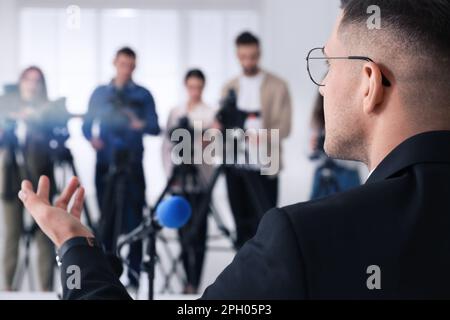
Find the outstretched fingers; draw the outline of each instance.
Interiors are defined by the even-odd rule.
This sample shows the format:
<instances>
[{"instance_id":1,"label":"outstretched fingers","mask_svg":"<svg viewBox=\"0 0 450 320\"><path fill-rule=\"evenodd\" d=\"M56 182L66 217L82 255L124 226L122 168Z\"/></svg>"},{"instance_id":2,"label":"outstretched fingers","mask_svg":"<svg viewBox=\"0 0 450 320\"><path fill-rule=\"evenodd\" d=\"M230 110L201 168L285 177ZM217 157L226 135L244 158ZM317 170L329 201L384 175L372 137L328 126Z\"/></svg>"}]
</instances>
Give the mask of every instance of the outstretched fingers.
<instances>
[{"instance_id":1,"label":"outstretched fingers","mask_svg":"<svg viewBox=\"0 0 450 320\"><path fill-rule=\"evenodd\" d=\"M72 177L69 183L58 198L55 203L55 206L64 210L67 211L68 206L73 196L77 190L79 186L79 181L77 177Z\"/></svg>"},{"instance_id":2,"label":"outstretched fingers","mask_svg":"<svg viewBox=\"0 0 450 320\"><path fill-rule=\"evenodd\" d=\"M75 196L73 204L70 210L70 214L72 215L79 220L80 220L83 209L84 200L85 190L84 188L80 186L77 190Z\"/></svg>"},{"instance_id":3,"label":"outstretched fingers","mask_svg":"<svg viewBox=\"0 0 450 320\"><path fill-rule=\"evenodd\" d=\"M40 198L48 204L51 204L49 203L50 185L50 181L48 177L46 176L41 176L38 183L38 186L36 194Z\"/></svg>"}]
</instances>

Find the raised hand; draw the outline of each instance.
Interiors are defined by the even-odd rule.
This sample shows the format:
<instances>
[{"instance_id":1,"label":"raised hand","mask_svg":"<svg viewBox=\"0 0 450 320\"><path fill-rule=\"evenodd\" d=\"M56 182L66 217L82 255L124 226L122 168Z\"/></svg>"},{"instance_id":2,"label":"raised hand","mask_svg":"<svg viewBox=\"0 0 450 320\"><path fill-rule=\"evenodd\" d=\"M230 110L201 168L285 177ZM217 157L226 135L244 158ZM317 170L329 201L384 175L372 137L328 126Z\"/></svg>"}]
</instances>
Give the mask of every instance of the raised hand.
<instances>
[{"instance_id":1,"label":"raised hand","mask_svg":"<svg viewBox=\"0 0 450 320\"><path fill-rule=\"evenodd\" d=\"M83 208L84 196L84 189L80 184L78 178L73 177L53 206L49 203L50 182L47 176L41 176L38 185L37 192L34 192L33 187L30 181L24 180L22 183L21 189L18 196L41 229L51 240L58 249L64 242L75 237L93 237L93 233L81 223L80 219ZM73 198L73 203L69 209L69 204Z\"/></svg>"}]
</instances>

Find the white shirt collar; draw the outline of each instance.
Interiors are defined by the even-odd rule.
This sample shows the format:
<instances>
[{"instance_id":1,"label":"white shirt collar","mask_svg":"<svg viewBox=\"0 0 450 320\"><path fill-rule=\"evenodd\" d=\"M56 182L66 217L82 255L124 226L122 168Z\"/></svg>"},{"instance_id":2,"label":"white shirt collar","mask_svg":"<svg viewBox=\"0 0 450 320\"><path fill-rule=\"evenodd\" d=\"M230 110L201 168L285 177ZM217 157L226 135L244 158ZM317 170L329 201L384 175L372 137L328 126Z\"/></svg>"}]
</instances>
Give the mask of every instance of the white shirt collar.
<instances>
[{"instance_id":1,"label":"white shirt collar","mask_svg":"<svg viewBox=\"0 0 450 320\"><path fill-rule=\"evenodd\" d=\"M371 170L368 175L367 180L368 180L373 173L376 169L377 168L375 168Z\"/></svg>"}]
</instances>

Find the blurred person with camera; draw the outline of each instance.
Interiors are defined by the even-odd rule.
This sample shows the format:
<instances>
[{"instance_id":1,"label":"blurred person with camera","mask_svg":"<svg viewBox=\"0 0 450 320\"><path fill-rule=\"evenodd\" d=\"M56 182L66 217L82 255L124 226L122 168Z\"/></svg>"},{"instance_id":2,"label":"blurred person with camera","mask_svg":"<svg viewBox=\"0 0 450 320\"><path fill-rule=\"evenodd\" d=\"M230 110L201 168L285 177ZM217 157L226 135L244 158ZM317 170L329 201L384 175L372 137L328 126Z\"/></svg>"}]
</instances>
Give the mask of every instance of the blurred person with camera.
<instances>
[{"instance_id":1,"label":"blurred person with camera","mask_svg":"<svg viewBox=\"0 0 450 320\"><path fill-rule=\"evenodd\" d=\"M174 143L170 138L175 129L188 130L191 134L194 149L197 143L193 141L194 133L194 122L201 125L202 131L212 127L214 122L215 110L204 102L202 96L206 81L204 73L196 68L187 72L184 81L187 94L187 102L171 110L166 127L168 133L163 140L163 163L167 176L175 175L174 185L170 187L176 193L180 193L186 197L192 206L193 215L188 224L181 229L179 233L182 251L181 256L187 279L183 293L190 294L197 293L200 283L206 246L207 228L207 215L202 215L199 211L203 202L207 200L207 187L214 167L203 162L199 165L194 163L174 165L172 158ZM204 146L203 137L199 135L201 140L200 145Z\"/></svg>"},{"instance_id":2,"label":"blurred person with camera","mask_svg":"<svg viewBox=\"0 0 450 320\"><path fill-rule=\"evenodd\" d=\"M225 100L232 90L237 95L237 109L247 115L242 130L251 129L255 130L264 129L279 131L279 140L283 140L289 136L291 128L292 105L288 87L285 81L260 67L261 49L259 38L248 32L244 32L236 38L237 57L242 68L242 74L228 82L223 89L222 96ZM273 175L261 175L257 166L253 168L245 167L228 167L226 173L227 187L231 209L235 220L237 232L237 246L241 247L246 241L253 237L263 213L277 205L278 197L278 172ZM251 190L256 185L265 194L258 194L260 209L249 201ZM281 154L275 158L281 163ZM272 143L277 143L281 145L281 141L269 141ZM276 164L279 169L281 164Z\"/></svg>"},{"instance_id":3,"label":"blurred person with camera","mask_svg":"<svg viewBox=\"0 0 450 320\"><path fill-rule=\"evenodd\" d=\"M332 195L338 192L343 192L361 185L361 180L359 170L364 170L359 163L353 161L339 160L333 159L327 156L324 149L325 135L325 120L323 96L318 93L314 103L311 121L311 131L310 145L312 153L309 158L317 163L313 179L313 184L310 197L311 200L317 199Z\"/></svg>"},{"instance_id":4,"label":"blurred person with camera","mask_svg":"<svg viewBox=\"0 0 450 320\"><path fill-rule=\"evenodd\" d=\"M96 186L98 203L101 211L100 226L101 239L107 251L114 251L117 234L113 229L118 226L112 226L105 220L112 219L117 219L117 217L108 217L105 211L110 215L109 208L113 200L105 198L107 188L115 187L108 185L109 175L114 168L125 167L126 181L124 188L125 194L119 195L113 193L112 197L121 196L125 201L120 219L119 233L131 231L142 222L143 209L145 205L145 181L142 161L144 152L143 141L143 134L158 135L160 131L153 96L148 90L133 81L133 73L136 67L136 53L127 46L117 51L113 62L116 72L114 79L108 84L97 87L90 98L88 110L85 116L82 129L85 137L89 140L97 155L95 182ZM128 275L130 282L130 287L136 288L139 284L139 275L142 256L142 243L138 242L131 245L129 257L130 261L130 267Z\"/></svg>"},{"instance_id":5,"label":"blurred person with camera","mask_svg":"<svg viewBox=\"0 0 450 320\"><path fill-rule=\"evenodd\" d=\"M60 103L65 100L49 101L44 73L38 68L33 66L24 70L20 76L18 85L10 86L5 95L0 98L0 112L1 116L0 135L0 142L2 157L2 165L1 190L5 221L5 229L6 233L3 259L6 291L21 289L14 286L14 279L17 274L20 238L26 232L31 237L35 236L39 251L38 262L39 268L40 288L44 291L52 291L53 279L54 252L52 242L34 225L28 230L24 227L23 214L23 206L15 195L20 189L20 183L23 178L29 179L37 183L40 175L48 175L51 183L51 195L55 195L55 188L53 174L54 151L52 147L55 142L64 144L68 134L61 138L57 133L63 130L67 132L67 113L65 106Z\"/></svg>"}]
</instances>

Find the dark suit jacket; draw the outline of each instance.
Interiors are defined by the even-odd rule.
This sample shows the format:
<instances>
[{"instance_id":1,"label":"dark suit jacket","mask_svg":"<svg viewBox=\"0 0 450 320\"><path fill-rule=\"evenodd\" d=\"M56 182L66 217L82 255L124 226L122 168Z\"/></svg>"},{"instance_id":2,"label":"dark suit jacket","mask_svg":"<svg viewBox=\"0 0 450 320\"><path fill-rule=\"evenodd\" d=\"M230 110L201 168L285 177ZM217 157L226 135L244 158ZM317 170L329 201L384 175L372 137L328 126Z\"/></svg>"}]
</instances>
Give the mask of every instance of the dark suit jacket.
<instances>
[{"instance_id":1,"label":"dark suit jacket","mask_svg":"<svg viewBox=\"0 0 450 320\"><path fill-rule=\"evenodd\" d=\"M450 298L450 132L431 132L418 135L405 141L387 156L372 174L366 184L350 191L320 200L298 204L268 212L261 221L257 234L239 251L234 260L205 292L202 298L207 299L357 299ZM99 250L77 247L67 253L62 272L64 285L66 277L64 271L68 264L77 264L82 267L82 290L64 290L64 298L129 298L124 289L113 275ZM370 284L378 283L374 279L379 281L380 289L369 289ZM374 272L371 266L380 269Z\"/></svg>"}]
</instances>

